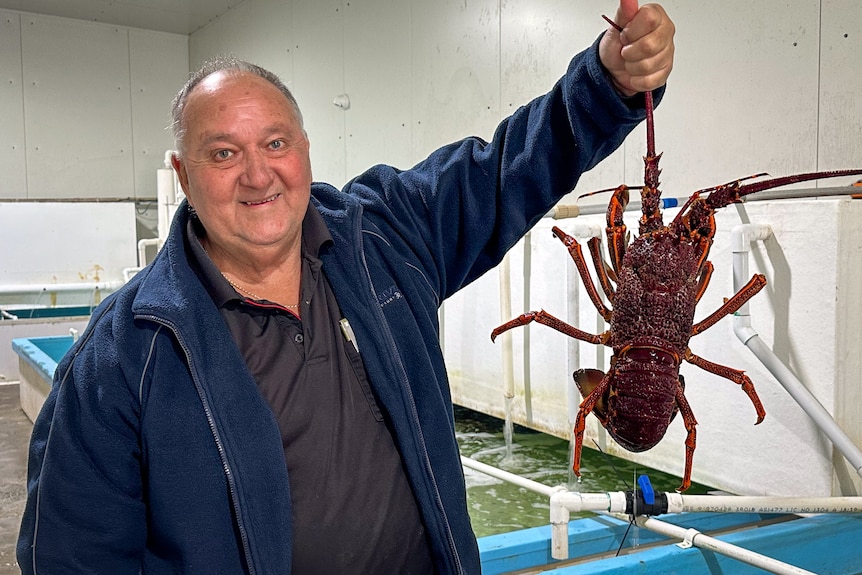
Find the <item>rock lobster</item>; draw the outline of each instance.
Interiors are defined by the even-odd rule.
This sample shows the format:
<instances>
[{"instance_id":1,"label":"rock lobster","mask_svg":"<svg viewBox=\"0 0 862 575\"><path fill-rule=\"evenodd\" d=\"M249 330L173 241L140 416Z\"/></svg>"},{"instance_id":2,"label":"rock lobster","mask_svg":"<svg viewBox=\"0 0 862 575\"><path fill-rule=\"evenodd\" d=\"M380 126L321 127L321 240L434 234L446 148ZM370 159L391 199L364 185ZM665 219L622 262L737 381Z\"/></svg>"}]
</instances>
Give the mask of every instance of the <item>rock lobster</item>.
<instances>
[{"instance_id":1,"label":"rock lobster","mask_svg":"<svg viewBox=\"0 0 862 575\"><path fill-rule=\"evenodd\" d=\"M529 311L492 330L491 341L503 332L536 321L578 340L612 347L613 353L607 374L595 369L579 369L572 374L583 398L574 425L573 472L580 477L580 460L587 413L593 412L617 443L631 452L650 450L663 438L671 421L680 411L687 432L684 474L678 492L690 487L693 456L696 446L696 420L684 393L684 379L678 372L682 360L736 383L745 392L756 410L758 425L766 414L751 380L742 371L712 362L690 352L688 340L737 310L766 285L766 278L759 273L704 320L694 324L695 309L709 283L714 267L707 259L716 229L713 212L753 193L803 181L862 174L862 169L807 173L743 183L767 175L759 174L694 192L669 225L664 225L660 210L659 155L655 151L652 93L644 92L647 140L639 235L630 245L622 215L629 201L629 186L622 185L614 189L607 212L607 243L610 265L603 259L599 238L589 239L588 247L600 287L614 309L605 306L590 274L579 242L555 226L552 233L567 247L590 299L610 328L602 334L589 334L543 311Z\"/></svg>"}]
</instances>

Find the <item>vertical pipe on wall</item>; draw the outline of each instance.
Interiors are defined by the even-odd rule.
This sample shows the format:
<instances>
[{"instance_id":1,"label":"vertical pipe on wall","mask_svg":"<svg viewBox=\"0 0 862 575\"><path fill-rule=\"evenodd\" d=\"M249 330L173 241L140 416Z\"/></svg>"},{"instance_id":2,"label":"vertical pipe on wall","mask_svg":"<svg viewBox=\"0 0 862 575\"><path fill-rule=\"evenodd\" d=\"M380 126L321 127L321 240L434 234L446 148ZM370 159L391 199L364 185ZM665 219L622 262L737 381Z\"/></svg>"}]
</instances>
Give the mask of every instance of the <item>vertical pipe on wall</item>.
<instances>
[{"instance_id":1,"label":"vertical pipe on wall","mask_svg":"<svg viewBox=\"0 0 862 575\"><path fill-rule=\"evenodd\" d=\"M809 390L795 376L760 338L758 333L752 328L747 302L737 312L734 317L734 333L756 356L834 445L851 464L858 474L862 477L862 452L834 420L832 416ZM773 233L768 225L742 224L731 229L733 252L733 287L736 292L745 284L749 275L748 268L748 257L751 240L765 240Z\"/></svg>"}]
</instances>

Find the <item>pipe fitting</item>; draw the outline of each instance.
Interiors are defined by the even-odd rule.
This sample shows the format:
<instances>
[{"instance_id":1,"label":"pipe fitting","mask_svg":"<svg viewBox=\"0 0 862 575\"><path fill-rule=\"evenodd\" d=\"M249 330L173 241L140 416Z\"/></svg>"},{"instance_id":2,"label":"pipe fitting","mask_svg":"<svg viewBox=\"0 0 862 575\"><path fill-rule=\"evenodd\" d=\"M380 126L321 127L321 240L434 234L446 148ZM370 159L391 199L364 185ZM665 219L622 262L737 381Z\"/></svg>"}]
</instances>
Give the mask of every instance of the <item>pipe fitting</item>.
<instances>
[{"instance_id":1,"label":"pipe fitting","mask_svg":"<svg viewBox=\"0 0 862 575\"><path fill-rule=\"evenodd\" d=\"M552 558L559 560L568 559L569 555L568 548L568 525L570 517L570 510L564 500L569 492L565 491L559 491L552 494L550 498L551 547L551 552Z\"/></svg>"},{"instance_id":2,"label":"pipe fitting","mask_svg":"<svg viewBox=\"0 0 862 575\"><path fill-rule=\"evenodd\" d=\"M757 224L749 223L736 225L731 230L731 244L733 253L750 251L750 243L753 241L762 241L770 237L773 232L771 226L767 224Z\"/></svg>"}]
</instances>

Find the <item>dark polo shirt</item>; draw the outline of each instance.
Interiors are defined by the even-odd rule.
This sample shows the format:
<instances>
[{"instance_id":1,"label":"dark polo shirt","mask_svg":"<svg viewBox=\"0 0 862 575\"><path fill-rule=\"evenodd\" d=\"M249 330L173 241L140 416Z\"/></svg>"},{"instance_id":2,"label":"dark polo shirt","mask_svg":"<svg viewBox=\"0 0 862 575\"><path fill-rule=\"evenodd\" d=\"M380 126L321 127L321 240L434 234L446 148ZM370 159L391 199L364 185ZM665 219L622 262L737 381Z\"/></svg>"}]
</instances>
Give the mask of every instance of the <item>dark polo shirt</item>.
<instances>
[{"instance_id":1,"label":"dark polo shirt","mask_svg":"<svg viewBox=\"0 0 862 575\"><path fill-rule=\"evenodd\" d=\"M341 325L342 316L318 258L321 247L333 241L319 213L310 205L303 223L301 298L301 319L287 309L271 302L247 299L229 285L204 250L198 238L206 234L197 218L192 218L186 232L193 266L219 309L263 395L272 409L280 430L289 477L293 515L293 574L433 574L434 570L422 520L386 420L373 397L358 350L347 340Z\"/></svg>"}]
</instances>

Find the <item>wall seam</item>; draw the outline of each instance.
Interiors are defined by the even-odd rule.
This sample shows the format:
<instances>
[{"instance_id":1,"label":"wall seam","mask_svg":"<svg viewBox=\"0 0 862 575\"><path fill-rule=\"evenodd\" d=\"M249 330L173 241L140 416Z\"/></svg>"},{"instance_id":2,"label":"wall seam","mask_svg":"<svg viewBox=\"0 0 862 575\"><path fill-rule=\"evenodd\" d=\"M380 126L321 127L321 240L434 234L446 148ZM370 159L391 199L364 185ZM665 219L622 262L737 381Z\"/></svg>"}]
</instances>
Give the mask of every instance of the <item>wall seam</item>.
<instances>
[{"instance_id":1,"label":"wall seam","mask_svg":"<svg viewBox=\"0 0 862 575\"><path fill-rule=\"evenodd\" d=\"M136 202L139 196L136 165L136 156L135 123L134 104L132 92L133 91L132 72L131 41L131 36L130 29L125 29L127 52L128 78L128 91L130 122L130 147L132 175L132 190L133 196Z\"/></svg>"},{"instance_id":2,"label":"wall seam","mask_svg":"<svg viewBox=\"0 0 862 575\"><path fill-rule=\"evenodd\" d=\"M18 20L19 40L19 49L20 57L19 62L20 68L21 90L22 135L24 174L24 195L25 199L30 199L29 180L28 152L26 102L24 67L24 40L23 21L20 14L14 14Z\"/></svg>"}]
</instances>

